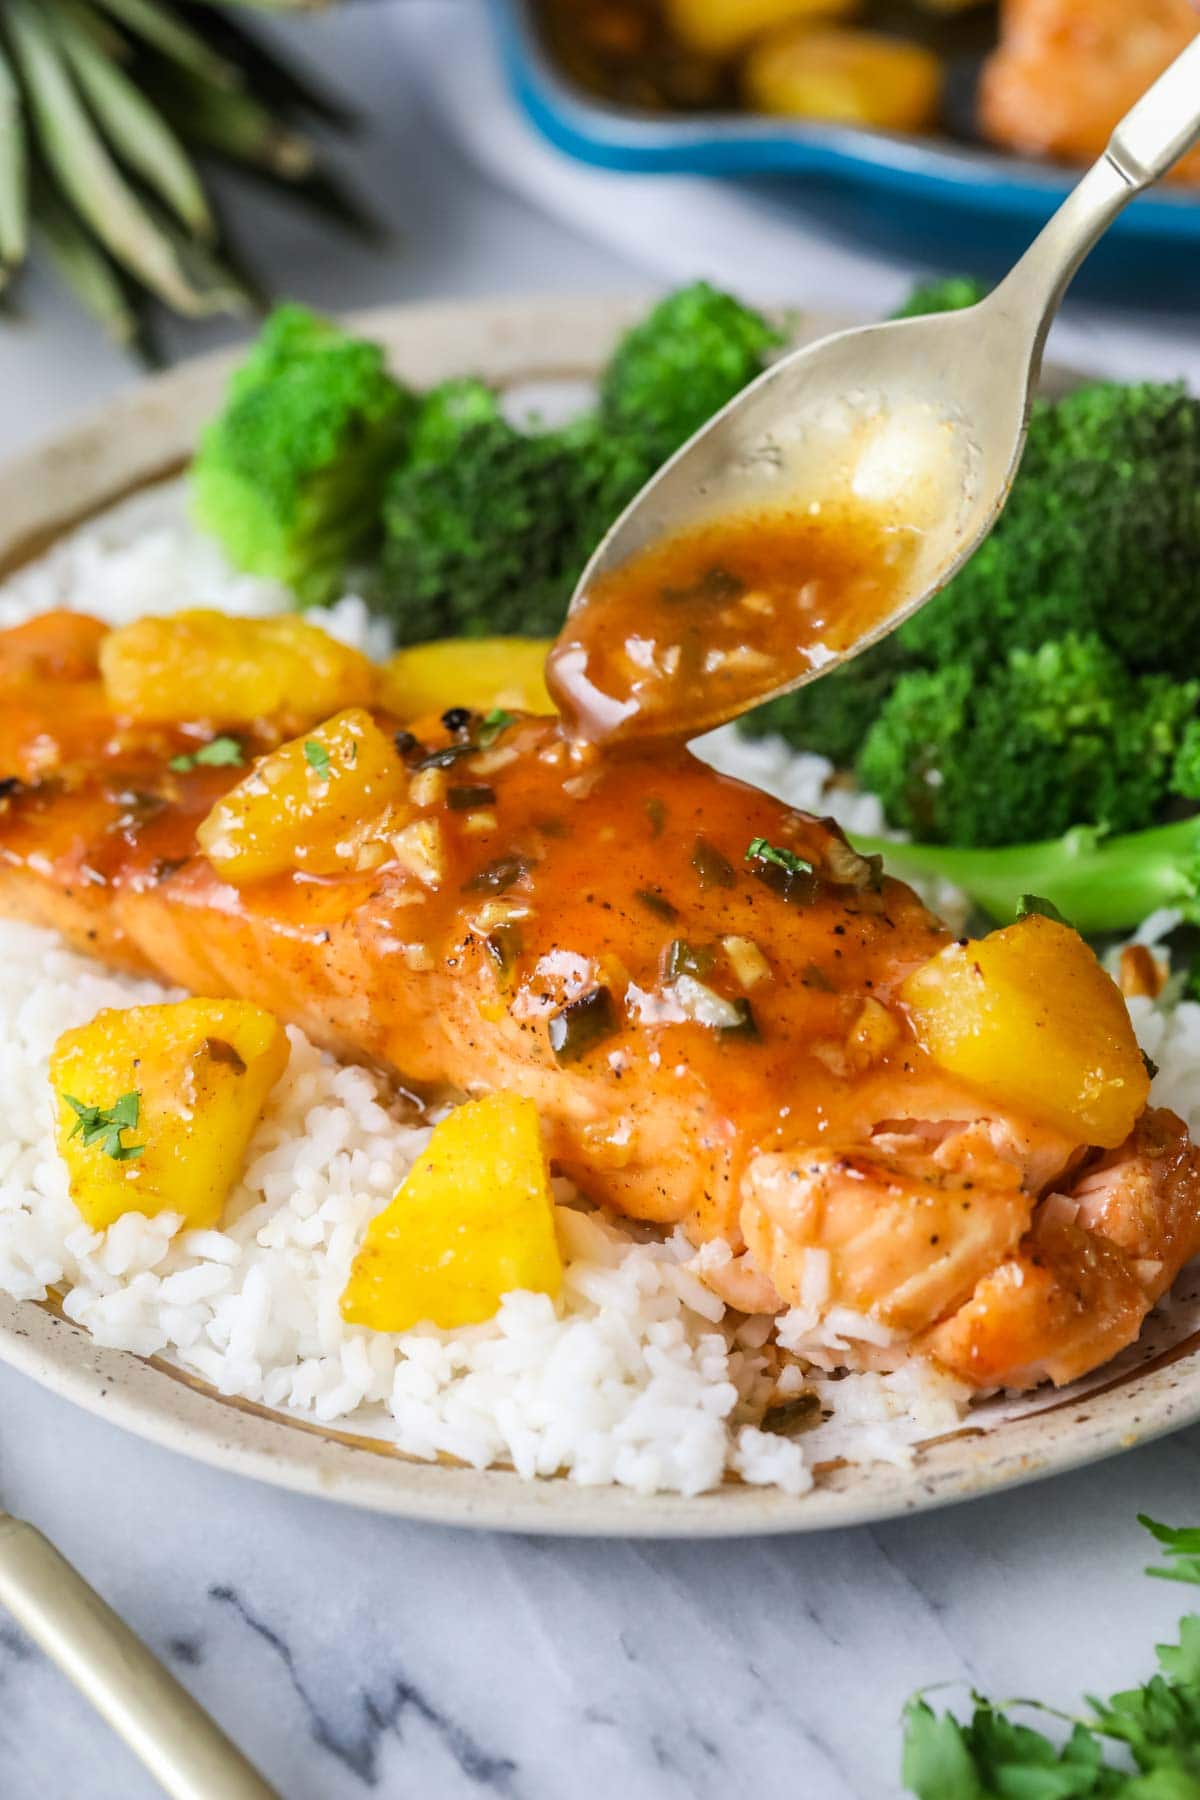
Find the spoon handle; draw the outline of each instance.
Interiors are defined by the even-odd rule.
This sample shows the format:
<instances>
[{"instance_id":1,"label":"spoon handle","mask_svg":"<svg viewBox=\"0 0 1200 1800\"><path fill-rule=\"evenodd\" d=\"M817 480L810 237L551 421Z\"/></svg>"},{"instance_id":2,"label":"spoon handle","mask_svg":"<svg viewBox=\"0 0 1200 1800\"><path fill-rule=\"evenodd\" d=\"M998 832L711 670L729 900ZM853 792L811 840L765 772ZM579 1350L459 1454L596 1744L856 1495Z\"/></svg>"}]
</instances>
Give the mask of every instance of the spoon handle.
<instances>
[{"instance_id":1,"label":"spoon handle","mask_svg":"<svg viewBox=\"0 0 1200 1800\"><path fill-rule=\"evenodd\" d=\"M1138 191L1161 179L1200 139L1200 38L1183 52L1126 116L1113 133L1106 156Z\"/></svg>"},{"instance_id":2,"label":"spoon handle","mask_svg":"<svg viewBox=\"0 0 1200 1800\"><path fill-rule=\"evenodd\" d=\"M1115 129L1104 155L1088 172L984 306L996 308L993 317L1013 323L1020 320L1032 341L1032 374L1036 376L1051 321L1075 271L1118 214L1139 194L1159 181L1187 151L1200 142L1200 38L1183 51Z\"/></svg>"},{"instance_id":3,"label":"spoon handle","mask_svg":"<svg viewBox=\"0 0 1200 1800\"><path fill-rule=\"evenodd\" d=\"M0 1513L0 1603L62 1669L142 1761L173 1800L278 1800L278 1796L192 1697L42 1534L24 1522Z\"/></svg>"}]
</instances>

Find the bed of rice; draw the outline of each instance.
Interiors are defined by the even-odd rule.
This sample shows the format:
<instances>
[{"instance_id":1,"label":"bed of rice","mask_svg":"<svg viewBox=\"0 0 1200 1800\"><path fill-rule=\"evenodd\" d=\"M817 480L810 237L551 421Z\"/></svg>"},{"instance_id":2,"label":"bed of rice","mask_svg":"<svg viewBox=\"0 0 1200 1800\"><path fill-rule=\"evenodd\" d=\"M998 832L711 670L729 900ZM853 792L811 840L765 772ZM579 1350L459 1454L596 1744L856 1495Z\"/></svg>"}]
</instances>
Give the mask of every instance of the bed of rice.
<instances>
[{"instance_id":1,"label":"bed of rice","mask_svg":"<svg viewBox=\"0 0 1200 1800\"><path fill-rule=\"evenodd\" d=\"M380 1435L414 1457L451 1456L473 1465L510 1464L524 1477L562 1472L575 1481L694 1493L718 1484L728 1472L799 1495L813 1485L812 1465L829 1456L905 1463L918 1441L954 1428L966 1407L966 1391L914 1359L887 1374L857 1369L861 1345L886 1345L886 1334L854 1315L820 1314L822 1265L814 1258L809 1303L776 1320L730 1314L687 1266L695 1254L678 1233L668 1239L608 1221L562 1183L556 1197L566 1276L560 1298L510 1293L493 1322L464 1330L378 1334L343 1324L338 1300L368 1220L389 1200L428 1135L397 1117L379 1080L359 1067L341 1066L293 1030L290 1066L271 1098L221 1230L185 1231L176 1217L127 1214L103 1234L87 1228L72 1204L55 1146L46 1059L58 1034L102 1009L171 997L155 984L114 975L69 952L52 933L0 921L0 1288L19 1299L40 1300L56 1289L67 1313L105 1346L172 1359L225 1393ZM287 606L283 590L230 572L214 546L189 528L178 486L141 496L93 523L0 587L0 628L52 606L78 606L116 623L186 605L257 614ZM710 760L804 808L837 814L848 827L877 832L883 824L874 798L830 787L826 761L719 732L706 743ZM1134 1015L1144 1045L1162 1067L1155 1094L1199 1126L1200 1005L1134 1002ZM798 1439L758 1429L766 1398L816 1388L825 1422ZM339 636L381 655L388 643L359 600L346 597L322 621ZM1173 922L1162 914L1141 934L1152 941ZM779 1367L776 1343L803 1359Z\"/></svg>"}]
</instances>

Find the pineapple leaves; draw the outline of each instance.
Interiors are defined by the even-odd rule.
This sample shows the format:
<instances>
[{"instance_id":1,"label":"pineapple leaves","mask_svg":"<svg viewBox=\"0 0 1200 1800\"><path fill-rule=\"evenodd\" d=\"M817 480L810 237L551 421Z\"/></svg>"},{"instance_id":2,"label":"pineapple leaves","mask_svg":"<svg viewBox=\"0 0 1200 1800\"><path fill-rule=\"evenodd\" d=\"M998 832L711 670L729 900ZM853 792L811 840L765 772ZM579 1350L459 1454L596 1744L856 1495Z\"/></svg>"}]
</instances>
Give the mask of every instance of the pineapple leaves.
<instances>
[{"instance_id":1,"label":"pineapple leaves","mask_svg":"<svg viewBox=\"0 0 1200 1800\"><path fill-rule=\"evenodd\" d=\"M22 102L19 89L10 64L0 43L0 262L3 266L0 285L10 269L23 261L27 244L28 177Z\"/></svg>"},{"instance_id":2,"label":"pineapple leaves","mask_svg":"<svg viewBox=\"0 0 1200 1800\"><path fill-rule=\"evenodd\" d=\"M101 0L105 10L130 32L170 61L219 86L237 85L240 77L237 67L212 49L202 36L156 0Z\"/></svg>"},{"instance_id":3,"label":"pineapple leaves","mask_svg":"<svg viewBox=\"0 0 1200 1800\"><path fill-rule=\"evenodd\" d=\"M5 0L4 16L12 40L16 61L24 78L40 147L48 166L68 199L112 256L162 299L187 316L200 316L229 307L226 295L207 293L193 285L182 270L173 242L161 229L120 170L74 84L54 28L58 9L33 5L31 0Z\"/></svg>"},{"instance_id":4,"label":"pineapple leaves","mask_svg":"<svg viewBox=\"0 0 1200 1800\"><path fill-rule=\"evenodd\" d=\"M198 236L211 240L216 229L198 173L176 135L117 63L103 53L87 24L90 16L86 8L55 0L57 35L82 92L97 121L128 167L142 177Z\"/></svg>"},{"instance_id":5,"label":"pineapple leaves","mask_svg":"<svg viewBox=\"0 0 1200 1800\"><path fill-rule=\"evenodd\" d=\"M353 114L229 15L308 10L308 0L226 0L227 10L194 0L0 0L0 290L26 259L31 231L39 250L113 339L145 353L148 298L191 318L245 310L259 300L256 284L243 276L206 187L205 165L217 158L282 188L313 211L331 213L341 228L364 231L372 223L353 197L336 189L301 124L309 118L343 130L353 125Z\"/></svg>"},{"instance_id":6,"label":"pineapple leaves","mask_svg":"<svg viewBox=\"0 0 1200 1800\"><path fill-rule=\"evenodd\" d=\"M45 247L61 277L114 342L121 346L136 346L139 341L139 321L113 264L69 207L62 202L47 183L38 185L37 198L38 225Z\"/></svg>"}]
</instances>

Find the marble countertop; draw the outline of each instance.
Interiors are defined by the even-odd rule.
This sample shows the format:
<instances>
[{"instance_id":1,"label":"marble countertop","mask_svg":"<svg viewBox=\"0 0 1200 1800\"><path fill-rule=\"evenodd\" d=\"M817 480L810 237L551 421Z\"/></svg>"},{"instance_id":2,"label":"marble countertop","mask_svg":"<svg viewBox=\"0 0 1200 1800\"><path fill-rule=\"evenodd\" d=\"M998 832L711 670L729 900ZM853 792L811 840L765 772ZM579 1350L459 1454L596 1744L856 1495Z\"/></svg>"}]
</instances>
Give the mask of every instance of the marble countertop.
<instances>
[{"instance_id":1,"label":"marble countertop","mask_svg":"<svg viewBox=\"0 0 1200 1800\"><path fill-rule=\"evenodd\" d=\"M750 1792L759 1800L882 1800L898 1794L899 1710L913 1688L945 1680L1003 1695L1029 1691L1062 1705L1142 1679L1187 1597L1139 1575L1148 1553L1134 1516L1142 1509L1173 1522L1200 1522L1200 1429L1073 1476L931 1516L819 1538L720 1544L566 1543L409 1527L231 1479L123 1435L0 1367L0 1503L42 1527L256 1758L287 1800L494 1794L520 1800L703 1800ZM469 169L428 124L404 56L381 56L377 7L310 25L321 54L361 91L378 127L368 158L385 208L406 234L386 252L323 253L321 241L264 203L247 220L253 239L304 297L330 307L457 292L630 288L647 282L647 271L543 218ZM6 1800L150 1800L156 1790L69 1687L16 1632L0 1621L0 1791ZM0 452L13 449L131 380L129 368L39 284L37 322L0 330ZM1163 340L1096 316L1079 316L1075 340L1111 351L1114 366L1164 360ZM806 280L814 303L843 303L841 252L823 289L819 259ZM903 272L880 268L873 277L881 297L903 285Z\"/></svg>"}]
</instances>

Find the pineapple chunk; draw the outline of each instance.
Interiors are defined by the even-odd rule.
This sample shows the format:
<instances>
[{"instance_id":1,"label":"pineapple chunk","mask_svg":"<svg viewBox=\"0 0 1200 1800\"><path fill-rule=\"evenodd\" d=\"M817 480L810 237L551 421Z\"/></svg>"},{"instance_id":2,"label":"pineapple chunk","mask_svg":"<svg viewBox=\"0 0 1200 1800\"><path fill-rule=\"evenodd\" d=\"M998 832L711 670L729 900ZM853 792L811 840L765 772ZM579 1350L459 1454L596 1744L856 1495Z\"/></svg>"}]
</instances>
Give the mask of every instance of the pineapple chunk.
<instances>
[{"instance_id":1,"label":"pineapple chunk","mask_svg":"<svg viewBox=\"0 0 1200 1800\"><path fill-rule=\"evenodd\" d=\"M1147 1101L1149 1079L1122 995L1082 938L1066 926L1037 914L977 941L951 944L906 979L901 992L919 1039L934 1061L1001 1106L1012 1106L1088 1144L1112 1148L1124 1142Z\"/></svg>"},{"instance_id":2,"label":"pineapple chunk","mask_svg":"<svg viewBox=\"0 0 1200 1800\"><path fill-rule=\"evenodd\" d=\"M447 1330L491 1319L506 1292L521 1289L557 1294L563 1272L554 1229L554 1208L536 1108L530 1100L503 1093L462 1105L436 1127L428 1145L390 1205L371 1222L340 1302L345 1321L378 1330L401 1331L425 1321Z\"/></svg>"},{"instance_id":3,"label":"pineapple chunk","mask_svg":"<svg viewBox=\"0 0 1200 1800\"><path fill-rule=\"evenodd\" d=\"M361 653L345 647L317 627L292 615L249 620L207 610L192 610L165 617L147 617L109 634L100 645L100 665L110 706L117 715L140 721L168 723L208 720L226 724L247 724L260 719L276 719L296 728L352 705L368 704L373 699L377 670Z\"/></svg>"},{"instance_id":4,"label":"pineapple chunk","mask_svg":"<svg viewBox=\"0 0 1200 1800\"><path fill-rule=\"evenodd\" d=\"M534 714L553 714L555 709L544 683L544 666L551 640L502 637L486 639L454 639L425 643L397 652L383 668L381 679L381 704L399 718L413 720L439 714L451 707L462 706L479 713L501 706Z\"/></svg>"},{"instance_id":5,"label":"pineapple chunk","mask_svg":"<svg viewBox=\"0 0 1200 1800\"><path fill-rule=\"evenodd\" d=\"M237 885L294 870L326 875L374 866L373 850L402 823L408 776L392 741L363 709L351 708L332 717L306 737L293 739L257 761L246 777L217 802L197 830L197 843L220 875Z\"/></svg>"},{"instance_id":6,"label":"pineapple chunk","mask_svg":"<svg viewBox=\"0 0 1200 1800\"><path fill-rule=\"evenodd\" d=\"M722 58L736 54L761 33L776 27L812 19L849 16L859 10L859 0L665 0L666 19L675 36L689 49L701 55Z\"/></svg>"},{"instance_id":7,"label":"pineapple chunk","mask_svg":"<svg viewBox=\"0 0 1200 1800\"><path fill-rule=\"evenodd\" d=\"M216 1226L269 1093L284 1071L290 1051L286 1034L273 1015L250 1004L234 1000L194 999L177 1003L101 1011L89 1024L62 1034L51 1055L50 1080L56 1097L58 1149L68 1169L71 1196L87 1224L104 1230L125 1212L178 1212L191 1227Z\"/></svg>"},{"instance_id":8,"label":"pineapple chunk","mask_svg":"<svg viewBox=\"0 0 1200 1800\"><path fill-rule=\"evenodd\" d=\"M936 123L941 95L942 67L937 55L921 45L862 30L802 26L786 27L760 41L749 52L743 70L743 92L748 106L762 112L905 132L918 132Z\"/></svg>"}]
</instances>

